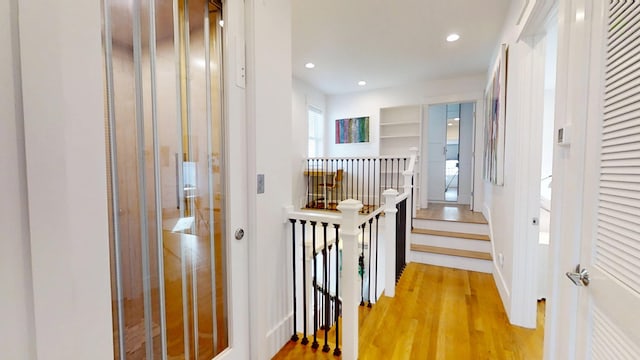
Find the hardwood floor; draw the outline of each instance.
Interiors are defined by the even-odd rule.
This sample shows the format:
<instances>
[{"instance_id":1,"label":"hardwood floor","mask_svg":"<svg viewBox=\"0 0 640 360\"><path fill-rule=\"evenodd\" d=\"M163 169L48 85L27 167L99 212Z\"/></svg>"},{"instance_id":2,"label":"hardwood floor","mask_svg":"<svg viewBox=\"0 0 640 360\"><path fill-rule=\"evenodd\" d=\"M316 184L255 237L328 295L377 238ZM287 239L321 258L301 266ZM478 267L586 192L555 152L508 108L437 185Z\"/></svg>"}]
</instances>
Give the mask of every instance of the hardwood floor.
<instances>
[{"instance_id":1,"label":"hardwood floor","mask_svg":"<svg viewBox=\"0 0 640 360\"><path fill-rule=\"evenodd\" d=\"M491 275L482 273L411 263L406 268L397 286L395 298L382 297L372 309L360 307L360 359L527 359L542 359L544 312L544 301L538 304L538 329L532 330L510 325ZM273 359L337 359L333 355L312 350L309 345L305 346L289 342Z\"/></svg>"},{"instance_id":2,"label":"hardwood floor","mask_svg":"<svg viewBox=\"0 0 640 360\"><path fill-rule=\"evenodd\" d=\"M470 211L468 205L464 205L440 203L429 203L429 207L426 209L420 209L416 211L416 219L453 221L462 222L483 224L487 224L487 221L484 217L481 212Z\"/></svg>"}]
</instances>

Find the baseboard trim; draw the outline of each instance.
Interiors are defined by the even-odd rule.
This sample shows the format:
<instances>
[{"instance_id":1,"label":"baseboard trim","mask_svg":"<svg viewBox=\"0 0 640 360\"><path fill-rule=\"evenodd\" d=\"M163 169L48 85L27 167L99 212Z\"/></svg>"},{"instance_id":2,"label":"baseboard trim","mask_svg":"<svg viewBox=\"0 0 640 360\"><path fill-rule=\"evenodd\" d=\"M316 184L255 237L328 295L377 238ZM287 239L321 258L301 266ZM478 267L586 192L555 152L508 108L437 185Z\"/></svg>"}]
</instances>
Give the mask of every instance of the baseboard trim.
<instances>
[{"instance_id":1,"label":"baseboard trim","mask_svg":"<svg viewBox=\"0 0 640 360\"><path fill-rule=\"evenodd\" d=\"M509 288L505 280L501 269L498 263L498 257L496 253L495 246L495 239L494 235L493 226L492 215L490 210L485 203L483 213L488 222L490 238L492 239L491 244L491 251L493 259L493 272L494 282L495 282L506 313L510 316L511 293Z\"/></svg>"},{"instance_id":2,"label":"baseboard trim","mask_svg":"<svg viewBox=\"0 0 640 360\"><path fill-rule=\"evenodd\" d=\"M292 335L291 331L292 327L292 323L293 313L289 313L285 318L280 321L277 325L268 332L266 336L267 340L268 350L269 355L268 358L272 358L276 354L283 348L290 339Z\"/></svg>"}]
</instances>

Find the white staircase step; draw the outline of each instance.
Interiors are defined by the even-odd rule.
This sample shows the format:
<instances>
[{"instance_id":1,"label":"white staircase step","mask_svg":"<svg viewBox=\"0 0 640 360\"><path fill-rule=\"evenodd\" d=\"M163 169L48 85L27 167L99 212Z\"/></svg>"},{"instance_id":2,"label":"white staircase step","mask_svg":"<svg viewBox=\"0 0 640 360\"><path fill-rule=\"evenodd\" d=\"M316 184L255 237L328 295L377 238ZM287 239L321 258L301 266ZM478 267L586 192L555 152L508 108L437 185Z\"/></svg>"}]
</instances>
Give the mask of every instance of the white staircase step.
<instances>
[{"instance_id":1,"label":"white staircase step","mask_svg":"<svg viewBox=\"0 0 640 360\"><path fill-rule=\"evenodd\" d=\"M471 251L475 251L489 253L491 252L491 245L488 236L484 235L463 233L434 231L414 228L411 235L411 244L420 245L431 246Z\"/></svg>"},{"instance_id":2,"label":"white staircase step","mask_svg":"<svg viewBox=\"0 0 640 360\"><path fill-rule=\"evenodd\" d=\"M489 235L489 224L460 222L441 220L430 220L414 218L413 223L414 228L426 229L431 230L453 232L457 232L484 235Z\"/></svg>"},{"instance_id":3,"label":"white staircase step","mask_svg":"<svg viewBox=\"0 0 640 360\"><path fill-rule=\"evenodd\" d=\"M413 250L415 245L412 245L410 256L411 261L420 263L433 265L453 268L486 273L492 273L493 265L491 260L463 256L444 254L436 252L430 252L417 250Z\"/></svg>"}]
</instances>

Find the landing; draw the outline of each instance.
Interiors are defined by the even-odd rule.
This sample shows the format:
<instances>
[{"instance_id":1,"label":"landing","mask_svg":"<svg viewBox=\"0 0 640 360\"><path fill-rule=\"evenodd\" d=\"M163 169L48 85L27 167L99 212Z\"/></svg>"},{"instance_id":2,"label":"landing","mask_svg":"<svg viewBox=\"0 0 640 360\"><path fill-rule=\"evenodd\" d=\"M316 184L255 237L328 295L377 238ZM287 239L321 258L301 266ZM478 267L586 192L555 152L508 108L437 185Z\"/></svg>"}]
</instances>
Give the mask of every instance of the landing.
<instances>
[{"instance_id":1,"label":"landing","mask_svg":"<svg viewBox=\"0 0 640 360\"><path fill-rule=\"evenodd\" d=\"M430 203L428 208L417 210L415 219L449 221L470 223L483 224L487 224L487 221L481 212L476 212L469 210L469 205L464 205L440 203Z\"/></svg>"}]
</instances>

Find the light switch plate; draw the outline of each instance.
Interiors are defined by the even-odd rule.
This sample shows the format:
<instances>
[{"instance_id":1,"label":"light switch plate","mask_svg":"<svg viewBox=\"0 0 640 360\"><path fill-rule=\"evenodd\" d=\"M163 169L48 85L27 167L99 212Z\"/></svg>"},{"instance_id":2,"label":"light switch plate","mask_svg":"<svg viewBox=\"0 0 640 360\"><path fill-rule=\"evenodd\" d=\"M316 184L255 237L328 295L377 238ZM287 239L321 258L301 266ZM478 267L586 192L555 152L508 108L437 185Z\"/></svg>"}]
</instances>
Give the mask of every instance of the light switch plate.
<instances>
[{"instance_id":1,"label":"light switch plate","mask_svg":"<svg viewBox=\"0 0 640 360\"><path fill-rule=\"evenodd\" d=\"M264 175L265 174L258 174L257 177L257 193L260 194L264 193L265 185L264 180L265 182Z\"/></svg>"}]
</instances>

